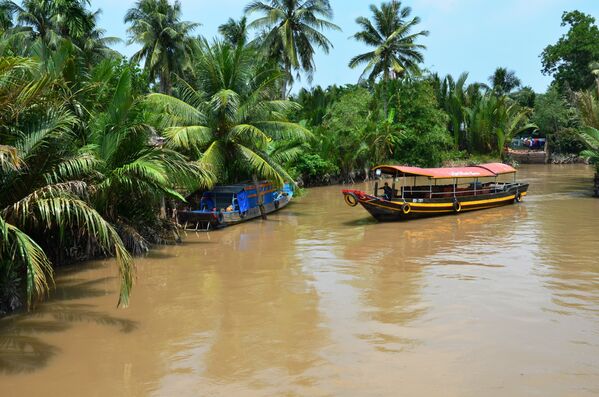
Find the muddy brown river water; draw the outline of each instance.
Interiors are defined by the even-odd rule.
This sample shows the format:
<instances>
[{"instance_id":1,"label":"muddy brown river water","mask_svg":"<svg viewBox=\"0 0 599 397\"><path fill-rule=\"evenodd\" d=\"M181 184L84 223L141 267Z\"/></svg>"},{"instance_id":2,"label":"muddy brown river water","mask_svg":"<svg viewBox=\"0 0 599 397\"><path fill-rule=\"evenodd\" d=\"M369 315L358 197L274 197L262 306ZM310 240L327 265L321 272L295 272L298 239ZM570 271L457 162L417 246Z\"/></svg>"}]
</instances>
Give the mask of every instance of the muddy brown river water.
<instances>
[{"instance_id":1,"label":"muddy brown river water","mask_svg":"<svg viewBox=\"0 0 599 397\"><path fill-rule=\"evenodd\" d=\"M363 209L345 206L339 186L310 189L306 195L266 221L256 221L210 233L187 234L184 245L156 249L148 257L137 260L138 276L129 309L115 309L118 285L113 261L100 261L61 272L51 299L34 312L0 320L0 396L400 396L595 396L599 394L599 199L590 198L592 169L584 166L524 166L518 175L532 185L523 204L465 214L399 223L376 224Z\"/></svg>"}]
</instances>

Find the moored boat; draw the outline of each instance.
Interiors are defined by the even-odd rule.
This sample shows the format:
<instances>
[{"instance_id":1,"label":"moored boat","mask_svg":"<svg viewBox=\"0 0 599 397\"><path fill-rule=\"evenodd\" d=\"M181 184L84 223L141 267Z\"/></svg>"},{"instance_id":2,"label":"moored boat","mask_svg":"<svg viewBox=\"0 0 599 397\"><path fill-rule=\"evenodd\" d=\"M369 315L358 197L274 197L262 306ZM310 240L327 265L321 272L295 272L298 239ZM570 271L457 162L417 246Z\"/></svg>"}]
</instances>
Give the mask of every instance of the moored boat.
<instances>
[{"instance_id":1,"label":"moored boat","mask_svg":"<svg viewBox=\"0 0 599 397\"><path fill-rule=\"evenodd\" d=\"M187 230L209 230L233 225L270 214L286 206L294 195L293 185L285 184L282 189L277 189L271 182L263 181L256 183L249 182L231 185L216 186L212 190L193 194L186 199L191 206L177 211L177 222Z\"/></svg>"},{"instance_id":2,"label":"moored boat","mask_svg":"<svg viewBox=\"0 0 599 397\"><path fill-rule=\"evenodd\" d=\"M466 167L436 168L424 168L403 166L383 165L374 168L376 175L383 178L384 186L379 188L379 181L375 183L373 195L359 190L342 190L345 202L352 207L360 204L375 218L380 221L390 221L405 220L420 217L459 213L469 211L496 207L522 201L528 190L528 184L516 181L516 169L500 162ZM385 182L384 177L392 178Z\"/></svg>"}]
</instances>

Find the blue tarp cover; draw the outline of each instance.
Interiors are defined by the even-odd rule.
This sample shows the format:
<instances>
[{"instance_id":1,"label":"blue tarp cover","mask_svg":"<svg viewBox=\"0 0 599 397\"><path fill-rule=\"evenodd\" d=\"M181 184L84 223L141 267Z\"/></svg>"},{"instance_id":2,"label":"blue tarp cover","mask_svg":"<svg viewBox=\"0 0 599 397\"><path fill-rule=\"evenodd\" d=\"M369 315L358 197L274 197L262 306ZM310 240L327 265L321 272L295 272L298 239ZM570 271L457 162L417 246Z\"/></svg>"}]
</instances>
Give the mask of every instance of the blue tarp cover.
<instances>
[{"instance_id":1,"label":"blue tarp cover","mask_svg":"<svg viewBox=\"0 0 599 397\"><path fill-rule=\"evenodd\" d=\"M241 192L237 193L237 204L239 204L239 212L244 212L250 209L250 204L248 199L248 195L246 191L242 190Z\"/></svg>"}]
</instances>

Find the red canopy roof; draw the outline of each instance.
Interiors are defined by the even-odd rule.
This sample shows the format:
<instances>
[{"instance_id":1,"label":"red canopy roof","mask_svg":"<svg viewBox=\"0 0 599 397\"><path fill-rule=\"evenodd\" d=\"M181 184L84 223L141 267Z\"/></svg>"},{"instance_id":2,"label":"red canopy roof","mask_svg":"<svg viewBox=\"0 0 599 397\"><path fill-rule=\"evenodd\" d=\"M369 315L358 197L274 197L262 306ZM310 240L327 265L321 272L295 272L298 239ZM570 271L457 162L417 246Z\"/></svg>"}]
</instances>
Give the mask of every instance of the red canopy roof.
<instances>
[{"instance_id":1,"label":"red canopy roof","mask_svg":"<svg viewBox=\"0 0 599 397\"><path fill-rule=\"evenodd\" d=\"M424 176L436 179L451 178L466 178L493 177L504 174L515 173L516 169L508 165L500 163L491 163L465 167L437 168L425 168L402 166L397 166L383 165L373 168L373 170L381 170L382 173L396 175L394 174L416 176Z\"/></svg>"}]
</instances>

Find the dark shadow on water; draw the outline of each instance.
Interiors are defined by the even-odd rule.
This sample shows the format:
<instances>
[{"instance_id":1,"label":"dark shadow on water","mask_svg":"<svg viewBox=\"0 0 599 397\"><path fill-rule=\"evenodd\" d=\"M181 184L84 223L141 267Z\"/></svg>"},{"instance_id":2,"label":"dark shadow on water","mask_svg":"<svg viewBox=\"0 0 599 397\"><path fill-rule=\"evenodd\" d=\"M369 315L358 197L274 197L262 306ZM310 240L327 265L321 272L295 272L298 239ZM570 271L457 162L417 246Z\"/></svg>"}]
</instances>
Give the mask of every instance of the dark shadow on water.
<instances>
[{"instance_id":1,"label":"dark shadow on water","mask_svg":"<svg viewBox=\"0 0 599 397\"><path fill-rule=\"evenodd\" d=\"M59 284L48 300L30 313L21 313L0 319L0 373L10 374L31 373L48 365L53 357L61 352L58 348L44 341L44 335L66 331L78 323L92 323L101 326L117 328L119 332L126 333L134 331L139 326L137 322L127 319L116 317L98 310L95 305L90 304L74 303L74 300L90 297L103 296L106 290L96 287L111 278L101 278L93 280L72 279Z\"/></svg>"},{"instance_id":2,"label":"dark shadow on water","mask_svg":"<svg viewBox=\"0 0 599 397\"><path fill-rule=\"evenodd\" d=\"M366 217L368 218L355 219L347 221L341 222L342 225L347 226L362 226L367 225L378 224L379 222L375 219L371 217Z\"/></svg>"},{"instance_id":3,"label":"dark shadow on water","mask_svg":"<svg viewBox=\"0 0 599 397\"><path fill-rule=\"evenodd\" d=\"M160 251L155 249L142 257L137 258L140 260L151 259L169 259L177 256L161 250Z\"/></svg>"},{"instance_id":4,"label":"dark shadow on water","mask_svg":"<svg viewBox=\"0 0 599 397\"><path fill-rule=\"evenodd\" d=\"M113 279L112 277L104 277L97 279L84 281L79 279L75 279L64 282L60 282L50 294L50 298L46 302L63 301L68 301L77 300L82 298L97 297L106 295L106 290L94 288L99 284L101 284Z\"/></svg>"},{"instance_id":5,"label":"dark shadow on water","mask_svg":"<svg viewBox=\"0 0 599 397\"><path fill-rule=\"evenodd\" d=\"M57 273L66 275L83 271L98 269L102 268L106 266L103 260L113 260L113 258L105 258L101 257L96 259L96 260L84 262L79 262L74 264L64 265L60 266L56 268Z\"/></svg>"},{"instance_id":6,"label":"dark shadow on water","mask_svg":"<svg viewBox=\"0 0 599 397\"><path fill-rule=\"evenodd\" d=\"M10 374L27 373L33 372L47 365L51 358L55 356L58 349L53 346L43 342L34 337L21 335L10 335L0 334L0 373Z\"/></svg>"}]
</instances>

